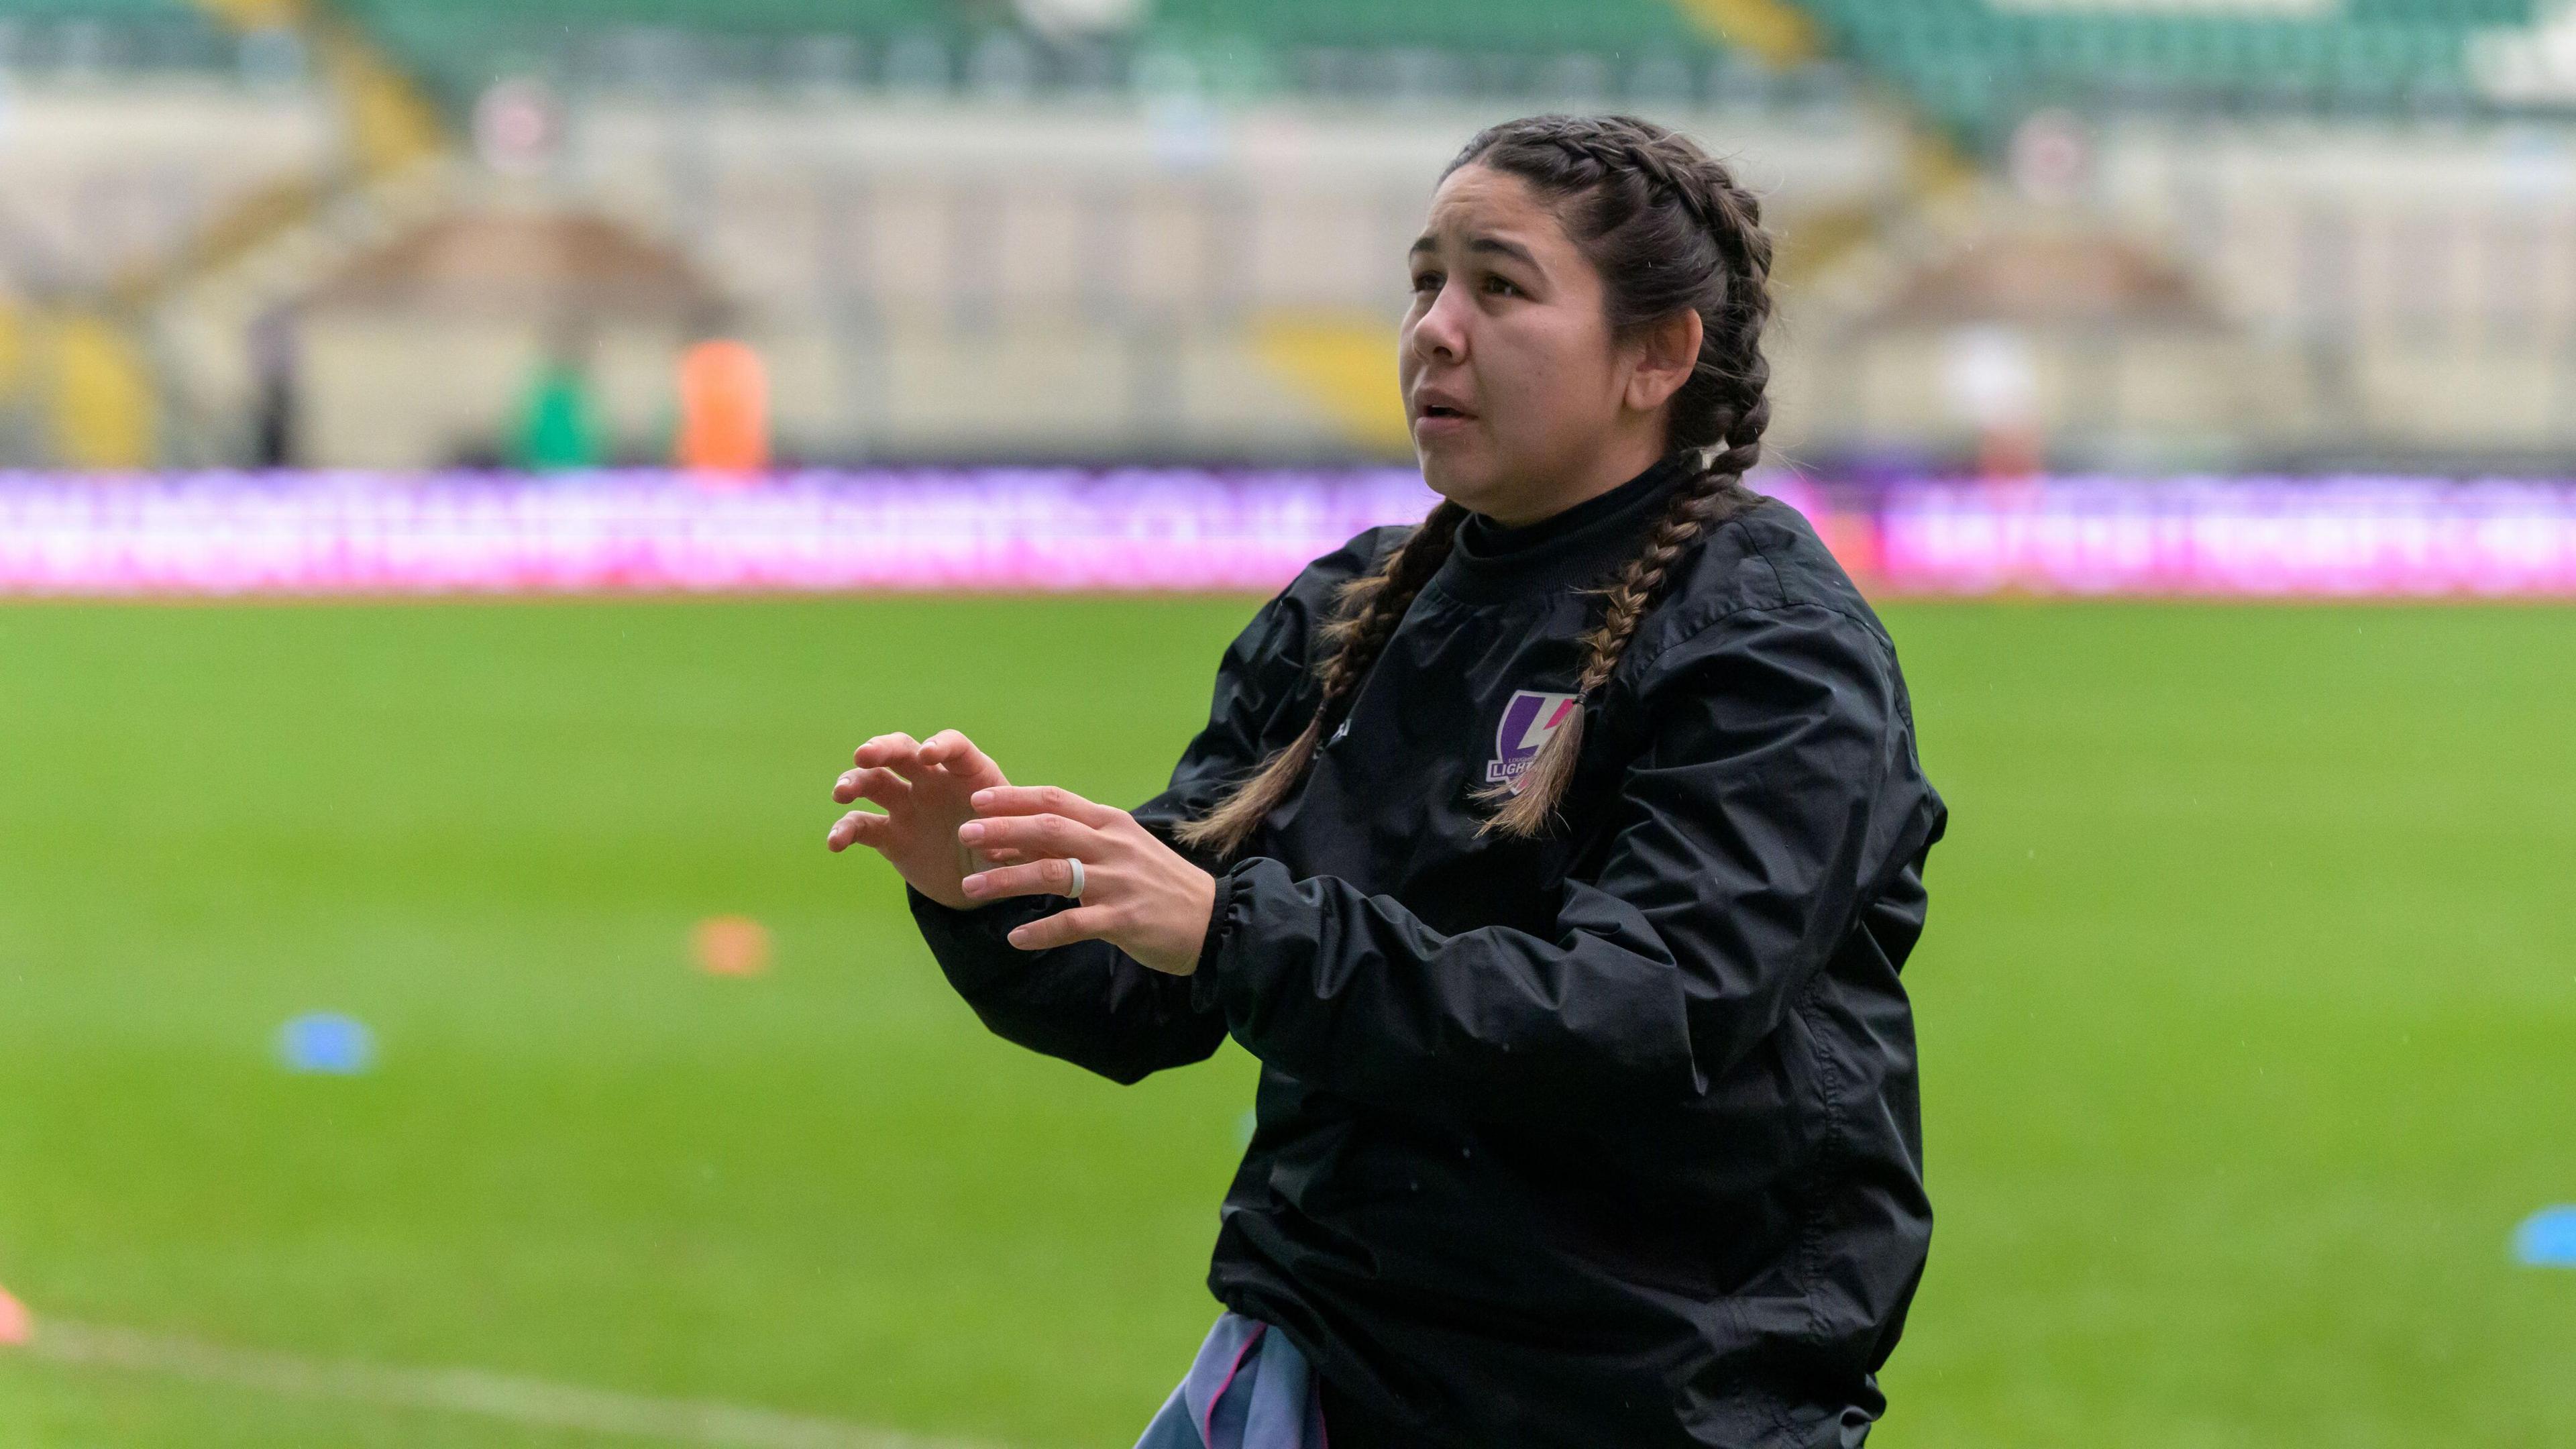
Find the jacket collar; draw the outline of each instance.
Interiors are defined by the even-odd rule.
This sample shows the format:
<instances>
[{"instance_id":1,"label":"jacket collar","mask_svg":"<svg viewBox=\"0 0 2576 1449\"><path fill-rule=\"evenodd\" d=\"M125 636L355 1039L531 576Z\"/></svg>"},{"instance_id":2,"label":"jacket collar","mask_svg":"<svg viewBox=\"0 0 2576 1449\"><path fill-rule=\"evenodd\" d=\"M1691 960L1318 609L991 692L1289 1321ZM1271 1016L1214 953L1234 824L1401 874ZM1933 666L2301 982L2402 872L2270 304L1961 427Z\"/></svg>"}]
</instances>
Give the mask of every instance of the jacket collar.
<instances>
[{"instance_id":1,"label":"jacket collar","mask_svg":"<svg viewBox=\"0 0 2576 1449\"><path fill-rule=\"evenodd\" d=\"M1482 515L1471 515L1424 591L1470 605L1490 605L1539 594L1597 585L1634 553L1639 538L1679 486L1693 475L1685 455L1674 455L1613 490L1522 528L1503 528Z\"/></svg>"}]
</instances>

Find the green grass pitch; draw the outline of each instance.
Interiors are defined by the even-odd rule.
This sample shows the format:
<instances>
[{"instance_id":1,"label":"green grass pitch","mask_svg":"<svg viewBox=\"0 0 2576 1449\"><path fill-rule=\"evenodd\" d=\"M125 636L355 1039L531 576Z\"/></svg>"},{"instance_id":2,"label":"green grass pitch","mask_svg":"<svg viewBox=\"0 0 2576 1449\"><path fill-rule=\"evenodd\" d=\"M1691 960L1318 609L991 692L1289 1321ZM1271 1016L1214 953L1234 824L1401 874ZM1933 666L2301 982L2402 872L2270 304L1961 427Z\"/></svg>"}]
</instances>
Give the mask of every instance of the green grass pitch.
<instances>
[{"instance_id":1,"label":"green grass pitch","mask_svg":"<svg viewBox=\"0 0 2576 1449\"><path fill-rule=\"evenodd\" d=\"M337 1360L489 1369L635 1393L713 1398L1033 1449L1130 1443L1214 1314L1200 1281L1252 1074L1241 1052L1125 1090L990 1040L938 979L880 863L824 853L828 782L866 733L966 727L1015 775L1128 804L1152 792L1202 713L1209 673L1250 602L1210 599L104 607L0 609L0 1281L44 1316ZM1891 607L1952 836L1932 861L1933 929L1909 970L1924 1041L1935 1251L1876 1442L1900 1448L2533 1445L2576 1443L2576 1274L2514 1267L2506 1239L2525 1214L2576 1192L2576 610L2007 604ZM571 1445L611 1441L464 1415L371 1407L0 1352L0 1446ZM312 1008L352 1012L378 1033L378 1068L359 1078L290 1077L270 1057L278 1023ZM688 965L690 924L719 912L758 916L778 943L766 977L712 979Z\"/></svg>"}]
</instances>

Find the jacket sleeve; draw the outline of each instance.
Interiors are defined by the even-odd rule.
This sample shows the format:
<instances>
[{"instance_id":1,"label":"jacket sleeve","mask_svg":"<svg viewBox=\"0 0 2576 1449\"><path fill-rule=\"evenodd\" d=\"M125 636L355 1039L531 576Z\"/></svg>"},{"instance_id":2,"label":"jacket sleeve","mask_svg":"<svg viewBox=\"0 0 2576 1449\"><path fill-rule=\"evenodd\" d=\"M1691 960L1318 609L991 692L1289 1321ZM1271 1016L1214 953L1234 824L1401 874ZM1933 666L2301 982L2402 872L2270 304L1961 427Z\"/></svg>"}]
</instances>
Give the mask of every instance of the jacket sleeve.
<instances>
[{"instance_id":1,"label":"jacket sleeve","mask_svg":"<svg viewBox=\"0 0 2576 1449\"><path fill-rule=\"evenodd\" d=\"M1024 951L1007 941L1011 928L1071 905L1064 897L1020 897L966 910L948 908L906 885L906 896L917 924L951 984L992 1031L1006 1039L1122 1082L1134 1082L1156 1070L1205 1060L1227 1034L1223 1015L1193 999L1188 980L1153 971L1106 942L1087 941L1039 952ZM1171 844L1174 829L1213 805L1227 787L1302 729L1311 700L1305 687L1308 643L1338 584L1372 559L1385 530L1373 530L1316 563L1265 604L1227 650L1219 668L1208 723L1187 747L1165 790L1132 812L1146 828ZM1213 870L1216 862L1197 854L1198 863Z\"/></svg>"},{"instance_id":2,"label":"jacket sleeve","mask_svg":"<svg viewBox=\"0 0 2576 1449\"><path fill-rule=\"evenodd\" d=\"M1221 877L1217 920L1192 988L1253 1054L1312 1085L1362 1098L1404 1103L1435 1095L1457 1110L1552 1115L1623 1101L1669 1101L1699 1094L1781 1023L1888 875L1930 826L1892 650L1857 618L1818 605L1792 605L1731 613L1668 647L1637 676L1647 742L1622 770L1598 869L1567 880L1551 938L1501 925L1442 935L1393 898L1329 877L1297 878L1277 859L1247 858Z\"/></svg>"}]
</instances>

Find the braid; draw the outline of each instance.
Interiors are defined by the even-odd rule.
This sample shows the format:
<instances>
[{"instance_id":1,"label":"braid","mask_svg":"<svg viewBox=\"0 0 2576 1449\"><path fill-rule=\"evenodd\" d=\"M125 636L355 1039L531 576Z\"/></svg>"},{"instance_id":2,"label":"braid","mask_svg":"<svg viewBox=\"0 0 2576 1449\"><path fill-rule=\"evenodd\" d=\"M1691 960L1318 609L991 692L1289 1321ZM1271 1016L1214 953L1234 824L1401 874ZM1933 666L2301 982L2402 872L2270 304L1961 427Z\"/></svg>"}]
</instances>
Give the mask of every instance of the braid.
<instances>
[{"instance_id":1,"label":"braid","mask_svg":"<svg viewBox=\"0 0 2576 1449\"><path fill-rule=\"evenodd\" d=\"M1413 600L1445 560L1467 510L1444 499L1375 573L1355 578L1339 586L1336 617L1320 631L1332 652L1317 666L1328 708L1352 698Z\"/></svg>"},{"instance_id":2,"label":"braid","mask_svg":"<svg viewBox=\"0 0 2576 1449\"><path fill-rule=\"evenodd\" d=\"M1633 118L1544 116L1494 126L1472 139L1448 169L1479 163L1519 177L1557 203L1568 230L1604 278L1612 327L1625 335L1691 310L1702 319L1702 344L1690 375L1668 403L1667 451L1698 454L1696 469L1609 584L1591 592L1603 600L1601 614L1584 636L1577 704L1597 696L1693 545L1755 501L1742 479L1758 463L1770 413L1761 336L1771 313L1772 240L1762 226L1760 202L1695 144L1663 128ZM1206 815L1179 827L1174 838L1223 859L1238 849L1299 783L1329 730L1340 722L1419 591L1445 560L1467 510L1445 501L1373 572L1342 585L1313 666L1321 698L1301 731ZM1500 807L1480 829L1523 837L1543 834L1561 806L1579 756L1586 712L1573 709L1517 781L1479 791L1477 799Z\"/></svg>"},{"instance_id":3,"label":"braid","mask_svg":"<svg viewBox=\"0 0 2576 1449\"><path fill-rule=\"evenodd\" d=\"M1329 728L1345 716L1365 678L1418 593L1445 560L1467 510L1444 500L1374 572L1345 581L1336 594L1336 616L1318 631L1325 649L1312 666L1321 688L1319 704L1301 732L1206 815L1178 826L1173 835L1182 845L1209 850L1220 860L1234 853L1300 780Z\"/></svg>"},{"instance_id":4,"label":"braid","mask_svg":"<svg viewBox=\"0 0 2576 1449\"><path fill-rule=\"evenodd\" d=\"M1479 791L1478 799L1498 808L1479 831L1531 838L1544 832L1562 805L1580 757L1588 702L1608 683L1639 627L1693 544L1756 501L1742 479L1758 462L1770 417L1769 370L1760 341L1770 316L1773 243L1761 223L1761 203L1693 143L1651 123L1616 116L1593 118L1539 117L1494 127L1471 141L1451 168L1477 162L1518 176L1561 204L1570 230L1606 279L1614 327L1640 328L1689 308L1702 317L1702 343L1691 374L1669 403L1669 449L1700 454L1698 469L1647 531L1639 551L1598 594L1601 614L1583 638L1577 704L1520 777Z\"/></svg>"},{"instance_id":5,"label":"braid","mask_svg":"<svg viewBox=\"0 0 2576 1449\"><path fill-rule=\"evenodd\" d=\"M1585 662L1576 687L1578 704L1550 736L1521 777L1477 791L1479 801L1501 807L1479 827L1479 835L1499 832L1525 838L1543 833L1562 802L1579 758L1586 714L1580 706L1609 681L1642 620L1651 609L1673 569L1694 542L1756 500L1735 474L1706 468L1679 490L1649 533L1642 551L1624 566L1612 584L1596 591L1605 601L1601 618L1582 640Z\"/></svg>"}]
</instances>

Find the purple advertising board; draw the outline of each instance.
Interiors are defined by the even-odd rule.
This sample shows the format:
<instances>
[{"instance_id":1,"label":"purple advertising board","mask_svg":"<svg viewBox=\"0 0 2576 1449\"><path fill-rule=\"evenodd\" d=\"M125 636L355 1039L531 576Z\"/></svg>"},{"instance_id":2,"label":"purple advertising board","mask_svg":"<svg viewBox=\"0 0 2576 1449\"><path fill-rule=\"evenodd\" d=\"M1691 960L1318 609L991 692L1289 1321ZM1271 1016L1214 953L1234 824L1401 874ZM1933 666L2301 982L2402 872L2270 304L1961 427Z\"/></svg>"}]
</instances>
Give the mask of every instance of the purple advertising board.
<instances>
[{"instance_id":1,"label":"purple advertising board","mask_svg":"<svg viewBox=\"0 0 2576 1449\"><path fill-rule=\"evenodd\" d=\"M1410 471L892 470L789 473L751 484L710 482L675 473L378 475L205 473L140 476L0 475L0 595L67 597L913 591L1269 591L1365 527L1418 518L1437 500ZM2576 484L2383 478L2267 479L2071 477L2000 483L1923 479L1852 487L1779 476L1756 482L1804 511L1854 574L1879 595L2110 595L2244 597L2576 597Z\"/></svg>"}]
</instances>

